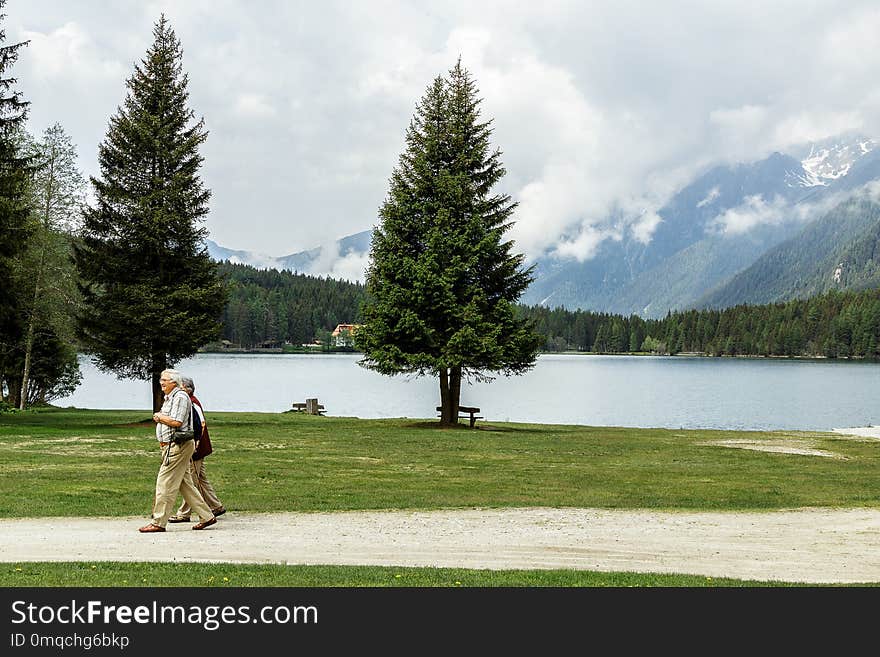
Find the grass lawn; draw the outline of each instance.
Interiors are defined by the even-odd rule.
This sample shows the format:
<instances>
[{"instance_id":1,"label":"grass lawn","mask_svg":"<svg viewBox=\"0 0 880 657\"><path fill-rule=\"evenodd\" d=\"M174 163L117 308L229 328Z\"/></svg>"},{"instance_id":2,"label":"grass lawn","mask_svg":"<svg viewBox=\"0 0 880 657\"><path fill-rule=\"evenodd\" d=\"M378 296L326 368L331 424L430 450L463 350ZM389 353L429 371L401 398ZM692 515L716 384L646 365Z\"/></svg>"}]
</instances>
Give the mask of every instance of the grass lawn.
<instances>
[{"instance_id":1,"label":"grass lawn","mask_svg":"<svg viewBox=\"0 0 880 657\"><path fill-rule=\"evenodd\" d=\"M435 422L324 417L293 413L208 413L215 453L207 459L208 476L229 508L241 512L464 508L528 506L710 510L764 510L801 507L875 507L880 505L880 443L827 433L644 429L491 423L481 427L440 430ZM0 517L81 516L118 516L146 514L151 506L159 455L148 411L44 410L0 415ZM748 440L770 445L786 440L831 452L836 458L736 449L710 444L726 440Z\"/></svg>"},{"instance_id":2,"label":"grass lawn","mask_svg":"<svg viewBox=\"0 0 880 657\"><path fill-rule=\"evenodd\" d=\"M215 453L207 459L209 477L230 511L244 512L519 507L537 506L685 510L766 510L805 507L880 507L880 446L876 441L823 433L645 429L491 423L471 429L439 429L436 422L323 417L292 413L215 413L207 412ZM0 517L97 516L147 515L151 506L159 455L149 411L107 411L48 408L0 415ZM180 564L25 564L0 564L0 586L401 586L686 586L757 585L733 580L709 580L703 577L552 571L489 571L363 567L311 567ZM734 440L774 446L784 442L832 454L827 457L728 448L717 443Z\"/></svg>"},{"instance_id":3,"label":"grass lawn","mask_svg":"<svg viewBox=\"0 0 880 657\"><path fill-rule=\"evenodd\" d=\"M801 586L784 582L762 582L691 575L553 570L482 570L443 568L414 568L371 566L299 566L239 564L201 564L96 562L92 563L29 563L0 563L0 586L41 587L47 586L110 587L342 587L507 587L533 586L554 587L684 587Z\"/></svg>"}]
</instances>

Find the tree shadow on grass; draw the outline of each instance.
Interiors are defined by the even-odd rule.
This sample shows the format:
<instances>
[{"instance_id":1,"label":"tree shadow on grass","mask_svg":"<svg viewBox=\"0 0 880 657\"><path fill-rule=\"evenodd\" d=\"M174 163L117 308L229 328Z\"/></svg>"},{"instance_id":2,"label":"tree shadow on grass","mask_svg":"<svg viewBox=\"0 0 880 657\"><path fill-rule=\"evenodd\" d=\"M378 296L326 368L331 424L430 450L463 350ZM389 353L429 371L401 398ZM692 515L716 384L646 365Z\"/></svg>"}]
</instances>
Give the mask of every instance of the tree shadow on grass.
<instances>
[{"instance_id":1,"label":"tree shadow on grass","mask_svg":"<svg viewBox=\"0 0 880 657\"><path fill-rule=\"evenodd\" d=\"M500 426L492 425L487 423L477 424L474 428L470 428L466 423L460 423L456 425L442 425L437 421L423 421L406 424L404 427L422 430L447 431L453 432L459 431L476 435L480 433L513 433L517 434L546 433L545 429L522 426Z\"/></svg>"}]
</instances>

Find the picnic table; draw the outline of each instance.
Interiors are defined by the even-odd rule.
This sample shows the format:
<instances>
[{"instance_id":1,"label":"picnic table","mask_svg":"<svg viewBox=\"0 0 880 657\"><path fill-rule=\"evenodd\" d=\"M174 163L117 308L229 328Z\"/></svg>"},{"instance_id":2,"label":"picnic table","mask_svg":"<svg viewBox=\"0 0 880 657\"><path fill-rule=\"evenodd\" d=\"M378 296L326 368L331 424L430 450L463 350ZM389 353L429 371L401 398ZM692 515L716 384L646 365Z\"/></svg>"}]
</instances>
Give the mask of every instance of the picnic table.
<instances>
[{"instance_id":1,"label":"picnic table","mask_svg":"<svg viewBox=\"0 0 880 657\"><path fill-rule=\"evenodd\" d=\"M315 415L323 415L325 408L323 404L319 404L317 398L310 398L312 399L307 399L305 403L296 402L292 403L292 410L296 412L304 412Z\"/></svg>"},{"instance_id":2,"label":"picnic table","mask_svg":"<svg viewBox=\"0 0 880 657\"><path fill-rule=\"evenodd\" d=\"M477 419L483 419L483 416L477 415L482 410L477 407L459 406L458 409L459 417L469 417L469 424L470 428L473 428ZM442 406L437 406L436 409L438 413L442 411Z\"/></svg>"}]
</instances>

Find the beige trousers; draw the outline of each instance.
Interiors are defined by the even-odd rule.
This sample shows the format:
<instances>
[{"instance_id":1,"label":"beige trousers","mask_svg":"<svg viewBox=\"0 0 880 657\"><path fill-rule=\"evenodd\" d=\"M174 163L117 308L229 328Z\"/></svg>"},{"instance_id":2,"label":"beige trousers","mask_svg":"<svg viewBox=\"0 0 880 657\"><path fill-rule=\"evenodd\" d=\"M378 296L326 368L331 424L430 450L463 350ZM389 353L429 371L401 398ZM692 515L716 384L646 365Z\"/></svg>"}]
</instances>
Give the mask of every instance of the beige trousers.
<instances>
[{"instance_id":1,"label":"beige trousers","mask_svg":"<svg viewBox=\"0 0 880 657\"><path fill-rule=\"evenodd\" d=\"M205 458L203 458L192 462L192 472L195 483L208 507L214 512L220 510L223 506L207 477L206 473ZM191 514L191 509L189 503L184 499L177 512L177 516L189 517Z\"/></svg>"},{"instance_id":2,"label":"beige trousers","mask_svg":"<svg viewBox=\"0 0 880 657\"><path fill-rule=\"evenodd\" d=\"M152 523L164 528L173 511L178 492L182 494L184 498L203 521L212 518L213 514L203 499L201 494L194 484L190 467L191 457L195 449L194 441L190 440L180 445L171 442L167 447L162 449L162 462L156 479L156 491L152 515Z\"/></svg>"}]
</instances>

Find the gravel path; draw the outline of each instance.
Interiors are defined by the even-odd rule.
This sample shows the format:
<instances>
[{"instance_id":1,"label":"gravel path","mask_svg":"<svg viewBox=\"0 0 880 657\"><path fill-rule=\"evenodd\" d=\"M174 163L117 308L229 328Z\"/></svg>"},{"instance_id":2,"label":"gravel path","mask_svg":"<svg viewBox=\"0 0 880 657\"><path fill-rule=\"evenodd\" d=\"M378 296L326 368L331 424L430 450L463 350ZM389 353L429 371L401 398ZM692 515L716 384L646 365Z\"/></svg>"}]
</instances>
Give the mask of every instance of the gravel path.
<instances>
[{"instance_id":1,"label":"gravel path","mask_svg":"<svg viewBox=\"0 0 880 657\"><path fill-rule=\"evenodd\" d=\"M208 530L193 533L190 524L169 524L167 533L145 535L137 532L145 518L80 518L0 519L0 562L41 561L219 561L253 563L379 565L457 567L484 569L577 569L700 574L704 576L817 583L880 582L880 509L803 509L764 513L700 513L581 509L525 508L428 511L390 511L315 513L243 514L230 511Z\"/></svg>"}]
</instances>

